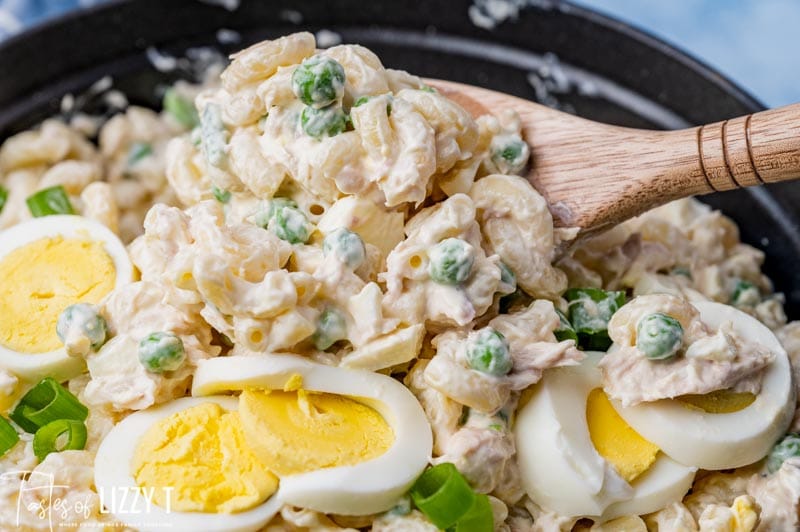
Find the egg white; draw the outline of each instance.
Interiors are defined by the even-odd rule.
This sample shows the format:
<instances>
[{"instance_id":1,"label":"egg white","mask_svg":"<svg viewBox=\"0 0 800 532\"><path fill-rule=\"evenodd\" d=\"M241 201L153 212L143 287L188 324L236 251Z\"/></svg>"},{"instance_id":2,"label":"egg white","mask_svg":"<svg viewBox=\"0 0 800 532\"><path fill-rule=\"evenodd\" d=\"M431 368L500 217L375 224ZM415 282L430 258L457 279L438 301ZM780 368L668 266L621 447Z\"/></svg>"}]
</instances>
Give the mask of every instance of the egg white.
<instances>
[{"instance_id":1,"label":"egg white","mask_svg":"<svg viewBox=\"0 0 800 532\"><path fill-rule=\"evenodd\" d=\"M665 400L625 407L612 399L612 404L621 417L642 436L657 445L668 455L681 463L704 469L715 470L740 467L756 462L765 456L778 438L787 430L793 415L795 403L795 393L788 356L779 341L769 329L753 317L730 306L712 302L694 302L705 324L715 329L725 322L731 322L735 331L741 336L758 342L777 355L765 372L761 390L752 404L736 412L714 414L690 409L677 400Z\"/></svg>"},{"instance_id":2,"label":"egg white","mask_svg":"<svg viewBox=\"0 0 800 532\"><path fill-rule=\"evenodd\" d=\"M103 500L117 520L143 532L170 530L202 530L206 532L251 532L259 529L269 522L280 509L282 505L276 493L263 503L249 510L233 513L182 512L160 507L153 503L148 504L143 496L133 497L139 486L131 474L131 463L141 436L156 423L173 414L204 403L214 402L230 412L238 409L238 399L228 396L213 396L200 398L190 397L178 399L162 405L137 412L124 419L111 430L102 441L96 454L94 465L95 485ZM110 504L115 493L119 494L117 506ZM122 493L127 494L126 501L121 502Z\"/></svg>"},{"instance_id":3,"label":"egg white","mask_svg":"<svg viewBox=\"0 0 800 532\"><path fill-rule=\"evenodd\" d=\"M432 432L420 404L407 388L390 377L368 371L347 369L318 364L297 356L264 354L256 356L242 356L222 357L200 361L194 377L192 392L194 396L210 395L252 387L281 390L292 376L298 374L303 377L302 389L346 396L377 410L393 430L395 439L392 445L384 454L364 462L281 477L278 498L286 503L320 512L347 515L366 515L385 511L393 507L401 496L405 494L430 461L432 449Z\"/></svg>"},{"instance_id":4,"label":"egg white","mask_svg":"<svg viewBox=\"0 0 800 532\"><path fill-rule=\"evenodd\" d=\"M133 280L134 270L125 247L116 235L106 227L98 222L76 215L52 215L27 221L0 232L0 262L13 251L28 244L46 238L57 237L87 239L102 243L114 265L116 277L115 289ZM21 353L0 345L0 366L27 381L34 382L46 377L51 377L61 382L69 379L83 372L86 366L82 358L69 356L63 347L44 353Z\"/></svg>"},{"instance_id":5,"label":"egg white","mask_svg":"<svg viewBox=\"0 0 800 532\"><path fill-rule=\"evenodd\" d=\"M587 353L587 357L580 366L549 369L542 380L533 388L530 398L519 411L514 428L522 484L531 499L540 506L564 516L593 518L597 523L623 515L640 515L658 510L682 498L691 486L696 468L681 465L662 453L648 470L630 484L618 474L613 466L598 453L591 440L586 417L586 403L591 391L602 386L602 376L596 364L604 353Z\"/></svg>"}]
</instances>

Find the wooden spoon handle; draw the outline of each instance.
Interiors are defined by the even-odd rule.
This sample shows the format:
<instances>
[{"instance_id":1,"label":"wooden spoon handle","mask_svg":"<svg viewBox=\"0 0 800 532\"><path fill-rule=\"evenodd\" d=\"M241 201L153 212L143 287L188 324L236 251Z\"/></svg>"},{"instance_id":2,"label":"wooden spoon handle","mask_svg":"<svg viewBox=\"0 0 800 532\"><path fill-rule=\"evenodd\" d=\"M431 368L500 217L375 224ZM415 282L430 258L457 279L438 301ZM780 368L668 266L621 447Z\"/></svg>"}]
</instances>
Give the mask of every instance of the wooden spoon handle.
<instances>
[{"instance_id":1,"label":"wooden spoon handle","mask_svg":"<svg viewBox=\"0 0 800 532\"><path fill-rule=\"evenodd\" d=\"M701 168L709 186L718 191L800 178L800 103L760 112L746 116L697 127L697 145Z\"/></svg>"}]
</instances>

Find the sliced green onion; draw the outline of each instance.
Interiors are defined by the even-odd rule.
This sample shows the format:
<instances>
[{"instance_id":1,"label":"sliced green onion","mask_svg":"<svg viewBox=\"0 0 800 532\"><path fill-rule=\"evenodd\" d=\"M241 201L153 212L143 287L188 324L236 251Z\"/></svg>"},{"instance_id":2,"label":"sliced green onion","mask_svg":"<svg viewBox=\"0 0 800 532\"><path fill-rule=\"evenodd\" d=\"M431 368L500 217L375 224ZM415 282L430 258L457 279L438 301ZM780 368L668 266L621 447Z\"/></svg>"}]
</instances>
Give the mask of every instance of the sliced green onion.
<instances>
[{"instance_id":1,"label":"sliced green onion","mask_svg":"<svg viewBox=\"0 0 800 532\"><path fill-rule=\"evenodd\" d=\"M578 336L580 349L588 350L606 351L612 343L607 332L608 323L614 313L625 304L625 291L607 291L596 288L571 288L564 293L564 297L569 303L569 311L568 318Z\"/></svg>"},{"instance_id":2,"label":"sliced green onion","mask_svg":"<svg viewBox=\"0 0 800 532\"><path fill-rule=\"evenodd\" d=\"M2 185L0 185L0 213L1 213L7 201L9 192L7 188Z\"/></svg>"},{"instance_id":3,"label":"sliced green onion","mask_svg":"<svg viewBox=\"0 0 800 532\"><path fill-rule=\"evenodd\" d=\"M494 518L491 505L487 495L483 494L479 494L475 496L473 505L467 512L455 525L454 532L492 532L494 529Z\"/></svg>"},{"instance_id":4,"label":"sliced green onion","mask_svg":"<svg viewBox=\"0 0 800 532\"><path fill-rule=\"evenodd\" d=\"M578 337L576 332L564 313L557 309L556 312L560 320L560 326L553 332L558 342L570 339L574 340L577 345Z\"/></svg>"},{"instance_id":5,"label":"sliced green onion","mask_svg":"<svg viewBox=\"0 0 800 532\"><path fill-rule=\"evenodd\" d=\"M475 494L467 482L452 463L442 463L430 468L423 473L411 488L411 495L415 504L435 526L441 529L445 529L457 523L474 506Z\"/></svg>"},{"instance_id":6,"label":"sliced green onion","mask_svg":"<svg viewBox=\"0 0 800 532\"><path fill-rule=\"evenodd\" d=\"M130 167L142 159L152 154L153 152L151 144L144 142L134 142L129 146L127 162Z\"/></svg>"},{"instance_id":7,"label":"sliced green onion","mask_svg":"<svg viewBox=\"0 0 800 532\"><path fill-rule=\"evenodd\" d=\"M353 107L358 107L366 103L370 98L370 96L360 96L360 97L356 99L352 106Z\"/></svg>"},{"instance_id":8,"label":"sliced green onion","mask_svg":"<svg viewBox=\"0 0 800 532\"><path fill-rule=\"evenodd\" d=\"M63 186L59 185L40 190L27 198L26 202L31 213L35 217L41 217L49 215L68 214L74 214L74 210Z\"/></svg>"},{"instance_id":9,"label":"sliced green onion","mask_svg":"<svg viewBox=\"0 0 800 532\"><path fill-rule=\"evenodd\" d=\"M70 392L53 379L48 377L42 380L24 395L10 415L11 419L27 432L34 433L43 426L53 421L62 419L84 421L88 415L88 409Z\"/></svg>"},{"instance_id":10,"label":"sliced green onion","mask_svg":"<svg viewBox=\"0 0 800 532\"><path fill-rule=\"evenodd\" d=\"M231 198L232 194L230 191L220 189L215 184L212 188L212 193L215 199L219 202L225 204L229 202Z\"/></svg>"},{"instance_id":11,"label":"sliced green onion","mask_svg":"<svg viewBox=\"0 0 800 532\"><path fill-rule=\"evenodd\" d=\"M19 439L19 434L5 417L0 416L0 456L4 455L15 446Z\"/></svg>"},{"instance_id":12,"label":"sliced green onion","mask_svg":"<svg viewBox=\"0 0 800 532\"><path fill-rule=\"evenodd\" d=\"M38 429L35 434L33 440L33 451L37 458L41 461L49 454L53 452L60 452L66 450L80 450L84 449L87 438L87 429L83 422L71 419L58 419L47 424Z\"/></svg>"},{"instance_id":13,"label":"sliced green onion","mask_svg":"<svg viewBox=\"0 0 800 532\"><path fill-rule=\"evenodd\" d=\"M193 102L182 96L173 88L169 88L164 95L162 103L164 110L168 112L179 123L188 129L196 127L200 122L198 114Z\"/></svg>"}]
</instances>

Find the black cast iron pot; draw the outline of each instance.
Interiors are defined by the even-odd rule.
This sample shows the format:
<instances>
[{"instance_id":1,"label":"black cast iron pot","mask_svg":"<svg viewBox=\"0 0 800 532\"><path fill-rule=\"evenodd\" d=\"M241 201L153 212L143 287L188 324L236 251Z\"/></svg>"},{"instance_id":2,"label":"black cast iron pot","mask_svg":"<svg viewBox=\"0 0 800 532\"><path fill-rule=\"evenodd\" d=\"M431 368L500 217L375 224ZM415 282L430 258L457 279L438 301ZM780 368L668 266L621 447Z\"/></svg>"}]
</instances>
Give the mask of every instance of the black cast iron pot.
<instances>
[{"instance_id":1,"label":"black cast iron pot","mask_svg":"<svg viewBox=\"0 0 800 532\"><path fill-rule=\"evenodd\" d=\"M350 43L360 43L374 50L387 66L409 70L417 74L485 86L560 107L595 120L634 127L675 128L717 121L763 109L761 104L719 74L680 51L629 26L565 2L537 0L514 15L492 25L479 5L468 0L388 1L366 0L244 0L231 12L209 0L120 0L77 14L70 15L11 39L0 47L0 140L58 111L59 100L68 92L79 93L107 74L136 104L158 106L158 88L186 72L158 73L147 60L145 50L149 47L179 55L192 46L215 45L228 53L256 41L303 29L333 31L327 35ZM740 227L743 240L767 252L765 271L786 296L789 317L800 318L800 182L709 195L702 199L732 217ZM219 45L218 29L236 30L242 41Z\"/></svg>"}]
</instances>

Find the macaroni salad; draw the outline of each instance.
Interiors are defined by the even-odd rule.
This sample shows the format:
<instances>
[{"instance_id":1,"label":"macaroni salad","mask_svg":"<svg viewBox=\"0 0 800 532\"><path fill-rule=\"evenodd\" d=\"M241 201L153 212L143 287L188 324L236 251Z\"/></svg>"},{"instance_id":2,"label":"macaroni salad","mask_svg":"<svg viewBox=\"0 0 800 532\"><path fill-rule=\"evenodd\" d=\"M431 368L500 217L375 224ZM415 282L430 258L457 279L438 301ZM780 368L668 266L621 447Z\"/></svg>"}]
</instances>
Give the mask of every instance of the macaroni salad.
<instances>
[{"instance_id":1,"label":"macaroni salad","mask_svg":"<svg viewBox=\"0 0 800 532\"><path fill-rule=\"evenodd\" d=\"M767 531L800 529L800 416L794 418L800 370L800 322L787 323L781 296L761 272L764 253L741 242L733 221L691 198L670 203L578 244L565 256L556 256L558 245L575 237L578 228L556 228L544 198L522 176L531 156L515 113L474 117L416 76L384 67L374 52L354 44L319 50L311 33L296 33L234 53L219 79L196 86L182 82L166 91L162 112L130 106L95 129L56 117L4 141L0 155L0 309L0 530L181 530L572 531Z\"/></svg>"}]
</instances>

